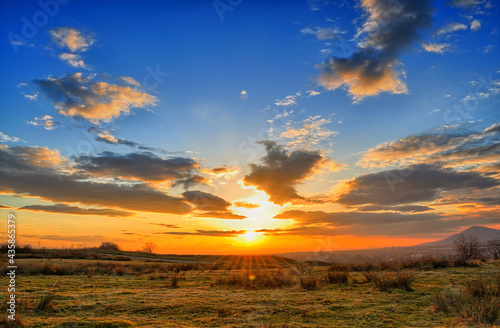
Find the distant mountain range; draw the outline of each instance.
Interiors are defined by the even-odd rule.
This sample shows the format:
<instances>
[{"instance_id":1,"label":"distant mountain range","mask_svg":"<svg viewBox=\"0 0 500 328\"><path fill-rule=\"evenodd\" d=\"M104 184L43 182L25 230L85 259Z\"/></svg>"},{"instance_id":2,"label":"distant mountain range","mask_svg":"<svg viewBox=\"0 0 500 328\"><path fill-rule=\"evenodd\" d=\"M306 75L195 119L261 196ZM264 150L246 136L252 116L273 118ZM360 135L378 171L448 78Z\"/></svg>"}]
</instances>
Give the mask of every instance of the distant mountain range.
<instances>
[{"instance_id":1,"label":"distant mountain range","mask_svg":"<svg viewBox=\"0 0 500 328\"><path fill-rule=\"evenodd\" d=\"M429 242L417 245L418 247L422 246L427 247L437 247L453 245L458 238L462 234L470 236L476 237L480 242L485 243L488 241L496 239L500 239L500 230L479 226L473 226L459 233L450 236L444 239L432 242Z\"/></svg>"}]
</instances>

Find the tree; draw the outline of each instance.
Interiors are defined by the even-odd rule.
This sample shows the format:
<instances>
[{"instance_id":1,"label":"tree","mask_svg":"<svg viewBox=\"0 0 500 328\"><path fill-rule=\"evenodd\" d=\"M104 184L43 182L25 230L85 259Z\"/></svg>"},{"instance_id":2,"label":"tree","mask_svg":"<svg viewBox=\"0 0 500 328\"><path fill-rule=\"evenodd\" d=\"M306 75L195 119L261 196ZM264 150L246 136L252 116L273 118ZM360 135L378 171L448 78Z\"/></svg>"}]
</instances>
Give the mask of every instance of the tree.
<instances>
[{"instance_id":1,"label":"tree","mask_svg":"<svg viewBox=\"0 0 500 328\"><path fill-rule=\"evenodd\" d=\"M120 250L119 246L115 243L111 242L102 242L100 246L99 245L99 249L103 250L107 250L116 251Z\"/></svg>"},{"instance_id":2,"label":"tree","mask_svg":"<svg viewBox=\"0 0 500 328\"><path fill-rule=\"evenodd\" d=\"M496 260L500 258L500 240L498 239L494 239L496 240L491 240L487 242L486 248L488 252L492 255L493 259Z\"/></svg>"},{"instance_id":3,"label":"tree","mask_svg":"<svg viewBox=\"0 0 500 328\"><path fill-rule=\"evenodd\" d=\"M157 247L157 245L151 242L147 242L143 247L142 251L149 254L153 254Z\"/></svg>"},{"instance_id":4,"label":"tree","mask_svg":"<svg viewBox=\"0 0 500 328\"><path fill-rule=\"evenodd\" d=\"M469 235L460 234L458 238L455 242L455 248L459 259L465 261L481 258L482 254L482 250L481 245L479 239L473 236Z\"/></svg>"}]
</instances>

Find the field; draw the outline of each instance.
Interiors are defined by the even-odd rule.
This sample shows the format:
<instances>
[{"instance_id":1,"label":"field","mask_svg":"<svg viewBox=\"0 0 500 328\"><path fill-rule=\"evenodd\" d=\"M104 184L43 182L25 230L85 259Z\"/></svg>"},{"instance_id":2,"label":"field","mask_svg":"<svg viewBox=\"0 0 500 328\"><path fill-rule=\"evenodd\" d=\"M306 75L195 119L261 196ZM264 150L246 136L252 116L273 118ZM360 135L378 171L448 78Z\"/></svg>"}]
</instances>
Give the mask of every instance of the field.
<instances>
[{"instance_id":1,"label":"field","mask_svg":"<svg viewBox=\"0 0 500 328\"><path fill-rule=\"evenodd\" d=\"M490 327L499 323L500 261L477 261L466 266L455 266L449 261L426 260L403 263L382 263L378 265L336 266L313 266L277 257L227 257L211 264L178 263L172 264L137 258L103 259L39 259L27 258L19 260L20 272L17 278L18 315L26 327L459 327Z\"/></svg>"}]
</instances>

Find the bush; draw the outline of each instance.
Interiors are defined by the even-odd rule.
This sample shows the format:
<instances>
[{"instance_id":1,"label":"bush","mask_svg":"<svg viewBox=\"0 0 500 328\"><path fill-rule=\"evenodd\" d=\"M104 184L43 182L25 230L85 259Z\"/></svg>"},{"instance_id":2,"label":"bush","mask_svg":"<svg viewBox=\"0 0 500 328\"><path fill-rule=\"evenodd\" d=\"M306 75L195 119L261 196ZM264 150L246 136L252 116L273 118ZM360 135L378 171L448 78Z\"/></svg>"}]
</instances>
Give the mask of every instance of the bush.
<instances>
[{"instance_id":1,"label":"bush","mask_svg":"<svg viewBox=\"0 0 500 328\"><path fill-rule=\"evenodd\" d=\"M438 292L433 295L434 303L434 312L441 312L448 313L455 305L456 307L456 303L459 299L459 294L448 291L444 291L442 292Z\"/></svg>"},{"instance_id":2,"label":"bush","mask_svg":"<svg viewBox=\"0 0 500 328\"><path fill-rule=\"evenodd\" d=\"M371 278L371 280L375 287L382 291L382 292L392 290L390 289L398 288L407 291L413 291L411 285L415 280L414 275L404 272L394 273L390 272L386 272L382 275L378 274L374 274Z\"/></svg>"},{"instance_id":3,"label":"bush","mask_svg":"<svg viewBox=\"0 0 500 328\"><path fill-rule=\"evenodd\" d=\"M300 278L300 285L303 289L308 290L313 290L317 288L318 283L318 279L314 277L310 276L308 277L304 277Z\"/></svg>"},{"instance_id":4,"label":"bush","mask_svg":"<svg viewBox=\"0 0 500 328\"><path fill-rule=\"evenodd\" d=\"M462 289L459 293L455 294L448 292L437 293L434 297L434 305L435 311L441 311L447 313L455 313L465 321L482 324L496 325L500 324L500 296L498 277L494 283L490 284L483 279L478 279L466 281Z\"/></svg>"},{"instance_id":5,"label":"bush","mask_svg":"<svg viewBox=\"0 0 500 328\"><path fill-rule=\"evenodd\" d=\"M333 266L329 267L324 277L327 282L331 284L337 283L338 284L348 284L348 282L350 271L350 267L348 266Z\"/></svg>"},{"instance_id":6,"label":"bush","mask_svg":"<svg viewBox=\"0 0 500 328\"><path fill-rule=\"evenodd\" d=\"M116 251L120 250L120 248L116 243L110 242L102 242L100 246L99 247L100 250L105 250Z\"/></svg>"}]
</instances>

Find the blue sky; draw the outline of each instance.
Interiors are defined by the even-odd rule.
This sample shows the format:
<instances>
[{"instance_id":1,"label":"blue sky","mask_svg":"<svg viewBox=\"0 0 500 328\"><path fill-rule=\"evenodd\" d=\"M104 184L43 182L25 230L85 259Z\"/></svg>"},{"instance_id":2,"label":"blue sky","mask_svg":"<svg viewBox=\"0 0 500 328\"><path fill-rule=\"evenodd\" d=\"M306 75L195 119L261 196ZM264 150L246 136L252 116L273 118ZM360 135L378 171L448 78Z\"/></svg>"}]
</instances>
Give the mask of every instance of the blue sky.
<instances>
[{"instance_id":1,"label":"blue sky","mask_svg":"<svg viewBox=\"0 0 500 328\"><path fill-rule=\"evenodd\" d=\"M299 239L305 250L314 249L318 239L334 236L340 247L352 247L362 239L369 240L361 246L410 244L440 236L476 224L498 227L498 139L500 79L498 56L499 38L498 5L491 1L457 0L449 2L396 0L332 1L225 1L163 2L115 1L99 2L54 0L45 2L24 1L2 4L0 29L5 37L0 45L4 63L0 94L2 169L9 181L1 183L3 212L15 211L25 218L27 243L71 244L87 239L90 244L109 237L131 249L152 240L165 250L175 240L177 252L191 252L197 243L209 242L209 252L219 252L229 244L233 252L293 250ZM143 197L167 197L165 208L121 205L114 199L98 200L76 191L82 188L91 194L104 185L113 193L144 191ZM66 196L52 192L57 184L41 187L32 176L31 182L19 183L34 174L59 176L69 190ZM401 169L415 172L394 185L386 178ZM396 185L409 197L392 201ZM420 174L434 183L412 184ZM412 230L413 223L424 221L425 230ZM383 177L379 191L370 190L379 177ZM177 226L159 231L154 223ZM171 201L184 212L168 208ZM417 211L397 206L421 206ZM378 228L366 233L377 222Z\"/></svg>"}]
</instances>

